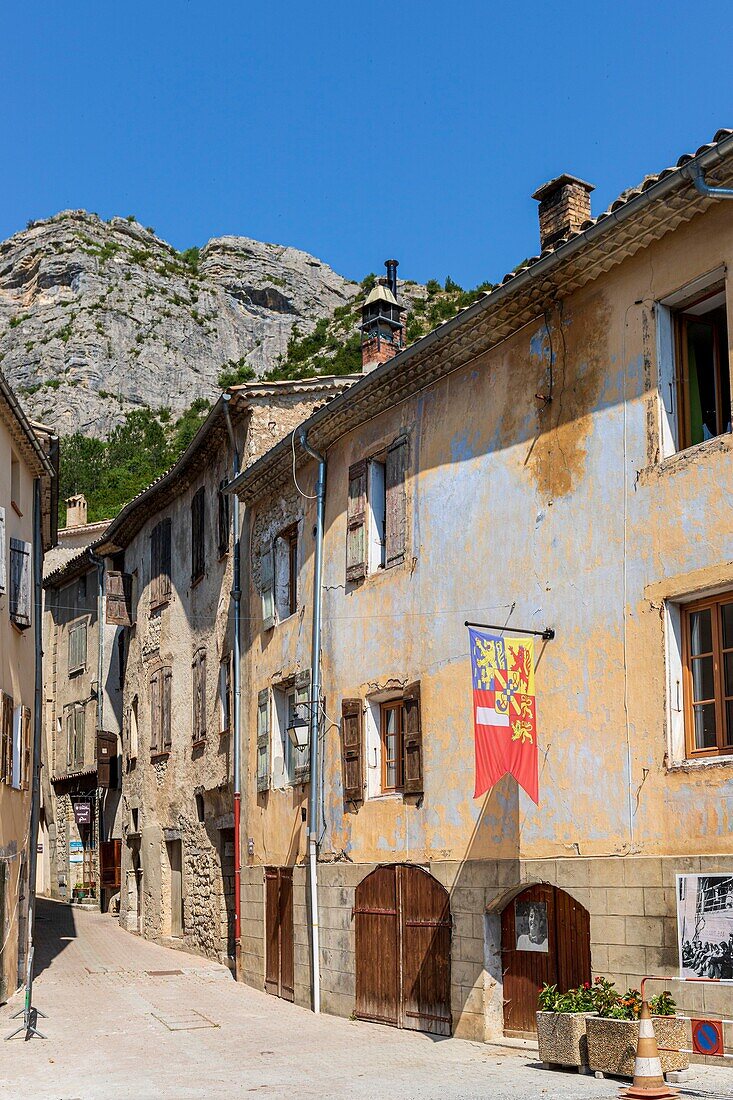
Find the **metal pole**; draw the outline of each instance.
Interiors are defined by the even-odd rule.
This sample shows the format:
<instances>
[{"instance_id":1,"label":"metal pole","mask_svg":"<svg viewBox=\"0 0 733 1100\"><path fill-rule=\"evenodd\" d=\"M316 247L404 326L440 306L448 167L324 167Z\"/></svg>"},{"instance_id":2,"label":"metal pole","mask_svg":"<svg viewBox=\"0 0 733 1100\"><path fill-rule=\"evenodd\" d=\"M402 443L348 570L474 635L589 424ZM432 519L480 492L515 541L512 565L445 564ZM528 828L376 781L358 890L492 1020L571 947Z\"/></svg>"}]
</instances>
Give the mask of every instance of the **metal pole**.
<instances>
[{"instance_id":1,"label":"metal pole","mask_svg":"<svg viewBox=\"0 0 733 1100\"><path fill-rule=\"evenodd\" d=\"M23 1024L5 1038L10 1039L24 1031L26 1042L34 1036L46 1038L37 1028L37 1017L45 1015L32 1006L34 938L34 927L36 900L37 851L40 813L40 789L42 714L42 606L43 554L41 480L37 477L34 482L33 516L34 520L33 567L34 595L34 642L35 664L33 733L33 775L31 797L31 814L29 834L27 939L27 964Z\"/></svg>"},{"instance_id":2,"label":"metal pole","mask_svg":"<svg viewBox=\"0 0 733 1100\"><path fill-rule=\"evenodd\" d=\"M317 853L319 826L319 739L321 684L320 668L321 662L321 627L323 548L326 484L326 459L308 445L306 431L301 429L299 435L301 444L306 452L318 462L318 472L316 490L316 517L311 660L310 741L310 800L308 837L309 859L308 863L310 892L313 1005L313 1013L320 1014L320 982Z\"/></svg>"},{"instance_id":3,"label":"metal pole","mask_svg":"<svg viewBox=\"0 0 733 1100\"><path fill-rule=\"evenodd\" d=\"M233 692L233 786L235 889L235 970L238 971L241 946L241 793L241 676L240 659L241 586L240 503L238 493L233 494L232 522L233 530L233 572L231 593L234 607L232 688ZM223 397L223 406L233 454L233 481L238 477L240 461L229 410L230 394L226 393Z\"/></svg>"}]
</instances>

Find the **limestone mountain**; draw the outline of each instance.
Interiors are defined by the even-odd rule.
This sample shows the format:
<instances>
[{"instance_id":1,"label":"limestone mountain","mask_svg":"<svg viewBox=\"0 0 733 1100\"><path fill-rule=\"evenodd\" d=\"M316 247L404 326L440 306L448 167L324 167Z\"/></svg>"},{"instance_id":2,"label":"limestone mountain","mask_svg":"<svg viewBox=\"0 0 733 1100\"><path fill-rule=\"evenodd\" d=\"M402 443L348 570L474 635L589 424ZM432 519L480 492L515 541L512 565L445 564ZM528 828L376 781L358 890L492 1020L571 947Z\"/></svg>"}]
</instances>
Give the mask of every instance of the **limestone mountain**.
<instances>
[{"instance_id":1,"label":"limestone mountain","mask_svg":"<svg viewBox=\"0 0 733 1100\"><path fill-rule=\"evenodd\" d=\"M329 319L337 309L351 306L360 288L311 255L296 249L233 236L214 238L201 249L181 253L131 217L105 220L79 209L39 221L0 244L0 359L4 372L33 416L55 427L63 435L78 432L103 438L134 408L167 408L179 416L198 399L211 400L220 388L220 377L262 376L287 358L289 345L313 332L319 320Z\"/></svg>"}]
</instances>

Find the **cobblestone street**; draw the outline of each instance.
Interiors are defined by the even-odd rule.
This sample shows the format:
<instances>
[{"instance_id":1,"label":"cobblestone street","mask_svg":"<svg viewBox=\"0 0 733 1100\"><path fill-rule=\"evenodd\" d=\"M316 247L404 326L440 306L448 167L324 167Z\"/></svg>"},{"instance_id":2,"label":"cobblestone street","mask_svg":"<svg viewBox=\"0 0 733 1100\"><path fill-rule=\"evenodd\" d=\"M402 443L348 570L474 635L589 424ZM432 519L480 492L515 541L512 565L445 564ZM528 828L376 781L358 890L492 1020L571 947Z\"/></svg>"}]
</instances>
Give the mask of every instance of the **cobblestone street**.
<instances>
[{"instance_id":1,"label":"cobblestone street","mask_svg":"<svg viewBox=\"0 0 733 1100\"><path fill-rule=\"evenodd\" d=\"M34 1002L49 1018L39 1022L49 1039L0 1043L0 1096L13 1100L97 1100L103 1098L154 1100L238 1097L256 1093L269 1097L297 1097L412 1098L561 1098L590 1100L618 1095L618 1082L544 1071L533 1056L453 1039L435 1041L428 1036L326 1016L318 1018L300 1008L233 982L226 968L200 958L146 942L121 930L113 918L40 900L37 929L38 974ZM733 1080L726 1070L701 1070L681 1093L690 1096L733 1097ZM23 1004L20 994L0 1010L2 1034L12 1030L11 1014Z\"/></svg>"}]
</instances>

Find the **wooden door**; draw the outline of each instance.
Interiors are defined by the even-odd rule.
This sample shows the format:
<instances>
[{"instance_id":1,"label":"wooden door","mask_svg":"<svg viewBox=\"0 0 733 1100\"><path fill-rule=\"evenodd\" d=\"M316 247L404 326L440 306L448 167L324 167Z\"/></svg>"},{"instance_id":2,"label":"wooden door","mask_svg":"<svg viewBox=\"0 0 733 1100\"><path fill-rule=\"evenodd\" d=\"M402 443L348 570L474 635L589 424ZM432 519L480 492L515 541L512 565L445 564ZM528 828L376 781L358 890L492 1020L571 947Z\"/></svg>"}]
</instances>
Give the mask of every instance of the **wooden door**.
<instances>
[{"instance_id":1,"label":"wooden door","mask_svg":"<svg viewBox=\"0 0 733 1100\"><path fill-rule=\"evenodd\" d=\"M100 883L102 887L112 890L120 890L121 882L121 839L113 839L111 841L100 841Z\"/></svg>"},{"instance_id":2,"label":"wooden door","mask_svg":"<svg viewBox=\"0 0 733 1100\"><path fill-rule=\"evenodd\" d=\"M451 1035L450 990L450 942L451 924L448 894L438 882L420 868L406 865L378 867L357 886L355 906L356 1000L355 1015L360 1018L443 1035Z\"/></svg>"},{"instance_id":3,"label":"wooden door","mask_svg":"<svg viewBox=\"0 0 733 1100\"><path fill-rule=\"evenodd\" d=\"M171 882L170 886L171 908L171 936L175 938L182 937L184 932L183 905L182 858L182 843L179 839L167 843L169 857Z\"/></svg>"},{"instance_id":4,"label":"wooden door","mask_svg":"<svg viewBox=\"0 0 733 1100\"><path fill-rule=\"evenodd\" d=\"M579 903L557 887L544 884L529 887L514 899L502 912L502 966L504 978L504 1029L506 1034L521 1035L534 1034L536 1030L537 995L544 983L556 984L562 992L591 979L589 914Z\"/></svg>"},{"instance_id":5,"label":"wooden door","mask_svg":"<svg viewBox=\"0 0 733 1100\"><path fill-rule=\"evenodd\" d=\"M294 1001L294 938L292 868L265 868L266 901L266 917L265 988L267 992L290 1001Z\"/></svg>"}]
</instances>

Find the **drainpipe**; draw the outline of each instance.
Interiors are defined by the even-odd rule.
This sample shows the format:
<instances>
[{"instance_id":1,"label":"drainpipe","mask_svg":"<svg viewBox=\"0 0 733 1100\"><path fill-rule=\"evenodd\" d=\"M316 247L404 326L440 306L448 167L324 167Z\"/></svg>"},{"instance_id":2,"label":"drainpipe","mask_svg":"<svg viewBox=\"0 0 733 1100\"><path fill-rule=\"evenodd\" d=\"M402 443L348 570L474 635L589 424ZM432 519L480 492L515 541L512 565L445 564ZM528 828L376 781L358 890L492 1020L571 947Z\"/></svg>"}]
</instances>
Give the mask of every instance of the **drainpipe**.
<instances>
[{"instance_id":1,"label":"drainpipe","mask_svg":"<svg viewBox=\"0 0 733 1100\"><path fill-rule=\"evenodd\" d=\"M233 767L235 894L235 975L238 979L241 944L241 841L240 837L241 799L240 741L241 733L240 630L241 594L240 501L236 491L232 494L233 556L232 597L234 608L233 669L233 722L234 726ZM232 396L227 392L223 396L223 408L233 456L233 480L237 479L240 469L240 459L231 419L229 405Z\"/></svg>"},{"instance_id":2,"label":"drainpipe","mask_svg":"<svg viewBox=\"0 0 733 1100\"><path fill-rule=\"evenodd\" d=\"M323 548L326 481L326 459L308 444L306 428L301 427L298 434L301 445L306 452L319 463L316 492L315 560L314 564L311 663L310 736L310 800L308 840L309 854L309 885L310 889L313 1007L314 1014L320 1013L320 981L317 858L319 819L319 795L320 791L318 749L320 699L321 695L321 627Z\"/></svg>"},{"instance_id":3,"label":"drainpipe","mask_svg":"<svg viewBox=\"0 0 733 1100\"><path fill-rule=\"evenodd\" d=\"M707 184L704 177L704 169L698 164L693 163L689 167L689 175L697 191L707 197L733 199L733 189L718 187L714 187Z\"/></svg>"}]
</instances>

